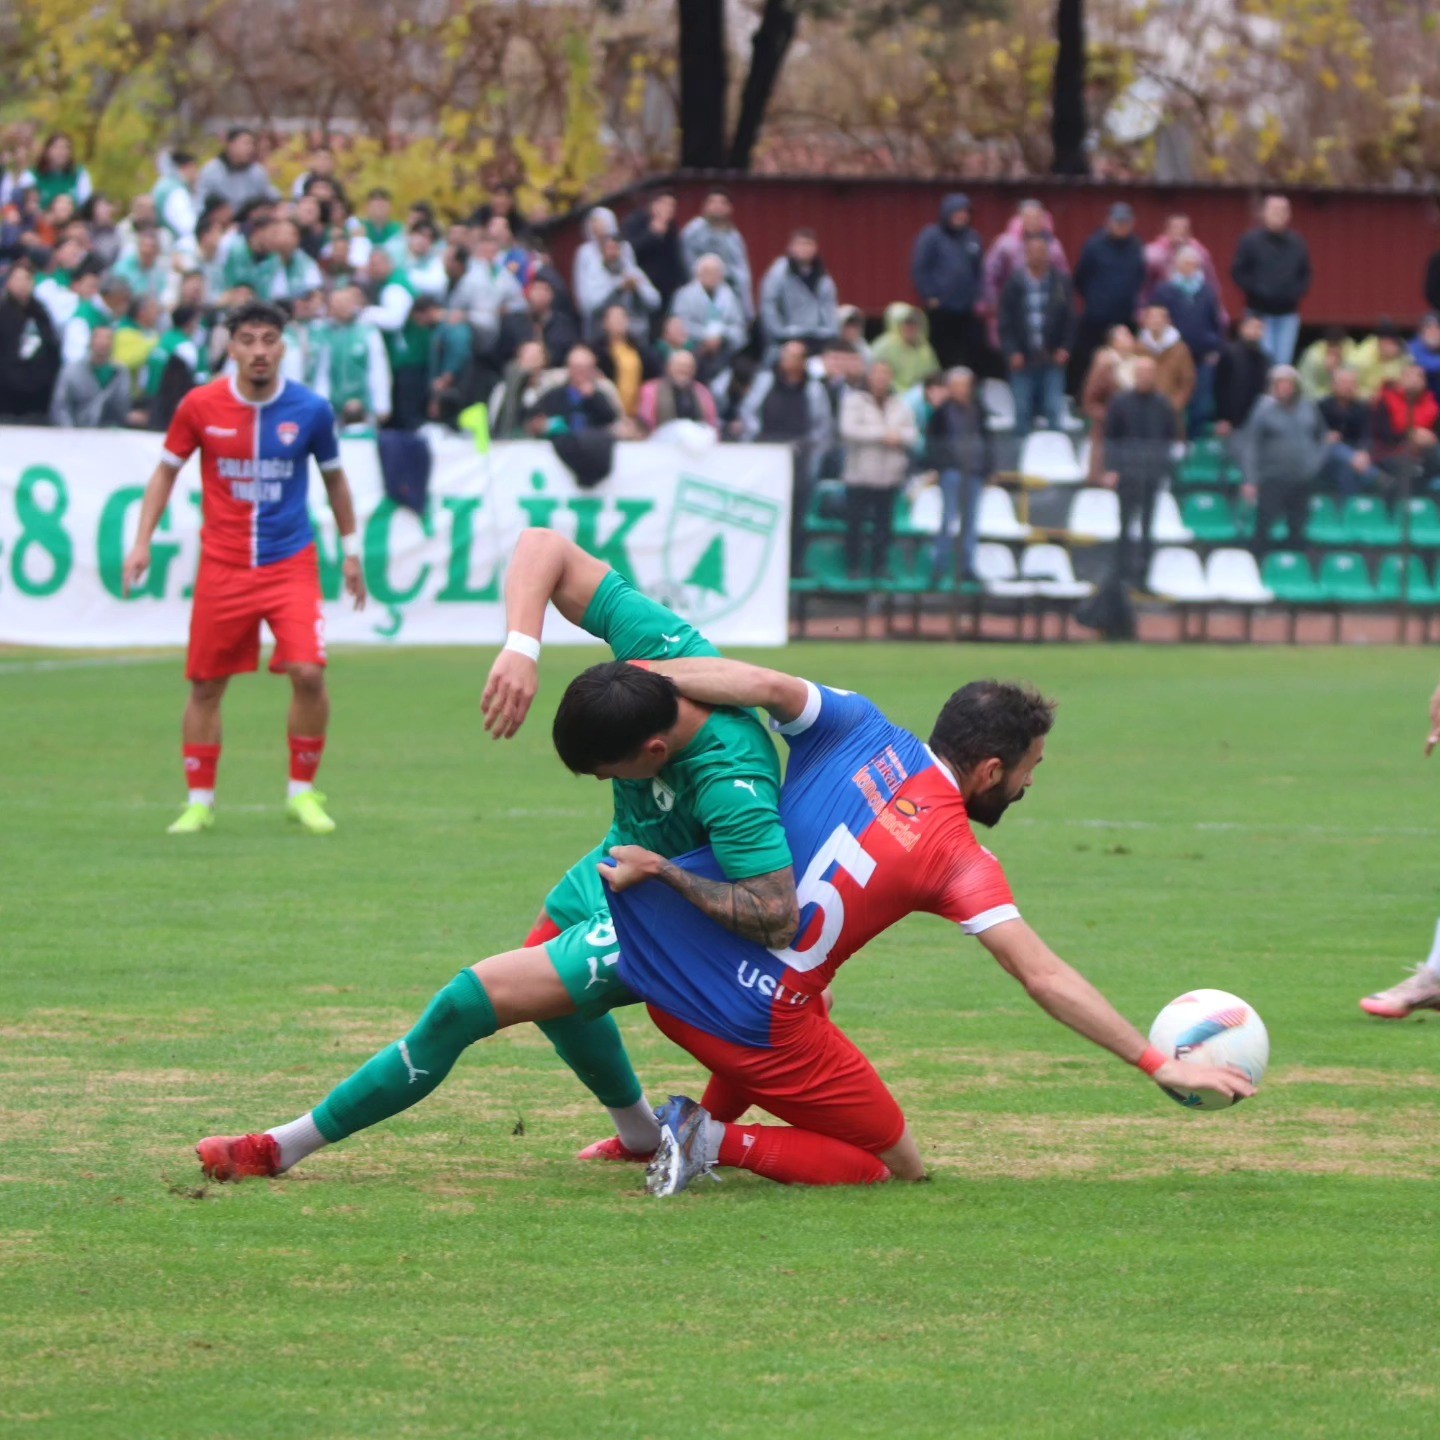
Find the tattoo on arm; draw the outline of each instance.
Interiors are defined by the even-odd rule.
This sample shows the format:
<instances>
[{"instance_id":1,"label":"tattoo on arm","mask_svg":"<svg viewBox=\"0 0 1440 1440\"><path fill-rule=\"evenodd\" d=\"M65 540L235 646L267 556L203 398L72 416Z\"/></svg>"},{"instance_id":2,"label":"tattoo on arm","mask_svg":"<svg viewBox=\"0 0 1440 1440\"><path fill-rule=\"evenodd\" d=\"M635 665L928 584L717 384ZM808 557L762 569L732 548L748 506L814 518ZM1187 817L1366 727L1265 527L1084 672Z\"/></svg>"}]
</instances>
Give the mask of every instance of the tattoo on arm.
<instances>
[{"instance_id":1,"label":"tattoo on arm","mask_svg":"<svg viewBox=\"0 0 1440 1440\"><path fill-rule=\"evenodd\" d=\"M772 949L788 946L793 940L800 921L792 867L737 882L711 880L693 874L666 860L661 867L659 878L727 930Z\"/></svg>"}]
</instances>

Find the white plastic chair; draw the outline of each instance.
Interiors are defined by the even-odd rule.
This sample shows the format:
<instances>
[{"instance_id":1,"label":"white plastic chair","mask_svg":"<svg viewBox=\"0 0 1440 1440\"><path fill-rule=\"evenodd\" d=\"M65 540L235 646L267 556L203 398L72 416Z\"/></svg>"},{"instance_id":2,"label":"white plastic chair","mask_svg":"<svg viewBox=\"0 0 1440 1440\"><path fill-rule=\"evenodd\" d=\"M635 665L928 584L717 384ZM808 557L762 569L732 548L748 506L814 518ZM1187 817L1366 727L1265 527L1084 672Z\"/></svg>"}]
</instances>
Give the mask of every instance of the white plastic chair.
<instances>
[{"instance_id":1,"label":"white plastic chair","mask_svg":"<svg viewBox=\"0 0 1440 1440\"><path fill-rule=\"evenodd\" d=\"M1022 447L1019 464L1020 473L1028 479L1043 480L1056 485L1079 485L1086 477L1087 472L1078 464L1073 444L1067 435L1059 431L1041 430L1027 436Z\"/></svg>"},{"instance_id":2,"label":"white plastic chair","mask_svg":"<svg viewBox=\"0 0 1440 1440\"><path fill-rule=\"evenodd\" d=\"M997 486L985 486L981 494L978 515L978 532L984 540L1015 541L1027 539L1031 528L1018 520L1010 493Z\"/></svg>"},{"instance_id":3,"label":"white plastic chair","mask_svg":"<svg viewBox=\"0 0 1440 1440\"><path fill-rule=\"evenodd\" d=\"M1085 419L1076 415L1071 407L1071 402L1069 396L1062 396L1061 425L1063 430L1070 434L1077 434L1085 431L1087 427Z\"/></svg>"},{"instance_id":4,"label":"white plastic chair","mask_svg":"<svg viewBox=\"0 0 1440 1440\"><path fill-rule=\"evenodd\" d=\"M1040 544L1028 547L1023 553L1020 565L1020 578L1035 583L1037 594L1045 598L1060 599L1082 599L1094 593L1094 585L1076 580L1070 555L1063 547L1055 544Z\"/></svg>"},{"instance_id":5,"label":"white plastic chair","mask_svg":"<svg viewBox=\"0 0 1440 1440\"><path fill-rule=\"evenodd\" d=\"M1085 488L1076 493L1071 504L1066 528L1074 535L1094 541L1114 541L1119 538L1120 526L1118 497L1111 489Z\"/></svg>"},{"instance_id":6,"label":"white plastic chair","mask_svg":"<svg viewBox=\"0 0 1440 1440\"><path fill-rule=\"evenodd\" d=\"M981 388L981 401L986 412L990 429L996 432L1014 430L1016 421L1015 403L1013 393L1007 381L994 377L983 380Z\"/></svg>"},{"instance_id":7,"label":"white plastic chair","mask_svg":"<svg viewBox=\"0 0 1440 1440\"><path fill-rule=\"evenodd\" d=\"M1151 561L1146 587L1149 592L1162 598L1181 603L1203 603L1218 599L1208 582L1198 554L1194 550L1178 547L1165 547L1156 551Z\"/></svg>"},{"instance_id":8,"label":"white plastic chair","mask_svg":"<svg viewBox=\"0 0 1440 1440\"><path fill-rule=\"evenodd\" d=\"M1092 454L1092 439L1088 434L1081 439L1076 447L1076 461L1083 474L1088 477L1090 469Z\"/></svg>"},{"instance_id":9,"label":"white plastic chair","mask_svg":"<svg viewBox=\"0 0 1440 1440\"><path fill-rule=\"evenodd\" d=\"M1158 494L1151 521L1150 539L1157 545L1189 545L1195 538L1193 533L1183 522L1177 501L1169 491L1163 491Z\"/></svg>"},{"instance_id":10,"label":"white plastic chair","mask_svg":"<svg viewBox=\"0 0 1440 1440\"><path fill-rule=\"evenodd\" d=\"M1006 545L995 543L980 543L976 553L976 573L987 593L1015 598L1028 598L1039 593L1035 583L1019 579L1014 554Z\"/></svg>"},{"instance_id":11,"label":"white plastic chair","mask_svg":"<svg viewBox=\"0 0 1440 1440\"><path fill-rule=\"evenodd\" d=\"M920 489L911 499L909 521L911 528L924 534L939 535L943 520L943 494L938 486L933 485Z\"/></svg>"},{"instance_id":12,"label":"white plastic chair","mask_svg":"<svg viewBox=\"0 0 1440 1440\"><path fill-rule=\"evenodd\" d=\"M1273 603L1274 594L1263 584L1255 557L1250 551L1237 548L1221 548L1211 553L1206 564L1206 579L1216 599L1232 603L1260 605Z\"/></svg>"}]
</instances>

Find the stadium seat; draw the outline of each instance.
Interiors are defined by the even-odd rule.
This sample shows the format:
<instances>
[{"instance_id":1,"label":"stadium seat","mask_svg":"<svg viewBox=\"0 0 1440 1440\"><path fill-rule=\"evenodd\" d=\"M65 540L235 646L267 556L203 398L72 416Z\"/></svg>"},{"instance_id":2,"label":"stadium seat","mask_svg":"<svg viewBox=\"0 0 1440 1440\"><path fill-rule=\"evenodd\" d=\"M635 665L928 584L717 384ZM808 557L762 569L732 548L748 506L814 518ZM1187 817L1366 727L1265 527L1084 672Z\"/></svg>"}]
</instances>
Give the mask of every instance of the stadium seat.
<instances>
[{"instance_id":1,"label":"stadium seat","mask_svg":"<svg viewBox=\"0 0 1440 1440\"><path fill-rule=\"evenodd\" d=\"M1419 548L1440 548L1440 509L1432 499L1422 496L1413 496L1408 503L1411 544Z\"/></svg>"},{"instance_id":2,"label":"stadium seat","mask_svg":"<svg viewBox=\"0 0 1440 1440\"><path fill-rule=\"evenodd\" d=\"M1015 403L1013 393L1007 381L996 378L989 378L982 381L981 398L991 430L997 432L1014 431L1016 420Z\"/></svg>"},{"instance_id":3,"label":"stadium seat","mask_svg":"<svg viewBox=\"0 0 1440 1440\"><path fill-rule=\"evenodd\" d=\"M892 545L887 560L887 571L880 588L896 593L919 594L939 588L933 582L931 545L912 542Z\"/></svg>"},{"instance_id":4,"label":"stadium seat","mask_svg":"<svg viewBox=\"0 0 1440 1440\"><path fill-rule=\"evenodd\" d=\"M1092 440L1088 434L1081 438L1076 446L1076 457L1077 463L1083 474L1088 477L1090 471L1092 456Z\"/></svg>"},{"instance_id":5,"label":"stadium seat","mask_svg":"<svg viewBox=\"0 0 1440 1440\"><path fill-rule=\"evenodd\" d=\"M1206 563L1206 579L1216 599L1233 604L1261 605L1271 603L1276 597L1262 581L1254 556L1250 551L1237 548L1221 548L1212 552Z\"/></svg>"},{"instance_id":6,"label":"stadium seat","mask_svg":"<svg viewBox=\"0 0 1440 1440\"><path fill-rule=\"evenodd\" d=\"M1326 555L1321 562L1320 586L1325 598L1332 603L1344 605L1373 605L1379 598L1362 557L1353 551L1338 551Z\"/></svg>"},{"instance_id":7,"label":"stadium seat","mask_svg":"<svg viewBox=\"0 0 1440 1440\"><path fill-rule=\"evenodd\" d=\"M1094 584L1076 580L1070 555L1062 546L1054 544L1040 544L1027 547L1021 557L1019 571L1020 579L1034 583L1037 595L1051 599L1082 599L1094 594Z\"/></svg>"},{"instance_id":8,"label":"stadium seat","mask_svg":"<svg viewBox=\"0 0 1440 1440\"><path fill-rule=\"evenodd\" d=\"M1352 540L1336 499L1328 495L1315 495L1311 497L1305 538L1313 545L1320 546L1345 545Z\"/></svg>"},{"instance_id":9,"label":"stadium seat","mask_svg":"<svg viewBox=\"0 0 1440 1440\"><path fill-rule=\"evenodd\" d=\"M1343 511L1347 543L1368 546L1387 546L1400 544L1402 526L1391 515L1384 501L1375 496L1358 495L1348 498Z\"/></svg>"},{"instance_id":10,"label":"stadium seat","mask_svg":"<svg viewBox=\"0 0 1440 1440\"><path fill-rule=\"evenodd\" d=\"M1010 494L1001 487L986 485L981 494L978 516L978 530L982 539L997 541L1017 541L1027 539L1031 528L1018 520Z\"/></svg>"},{"instance_id":11,"label":"stadium seat","mask_svg":"<svg viewBox=\"0 0 1440 1440\"><path fill-rule=\"evenodd\" d=\"M1223 442L1216 440L1197 440L1190 446L1179 467L1179 477L1185 485L1213 485L1225 482L1226 478L1239 478L1229 463Z\"/></svg>"},{"instance_id":12,"label":"stadium seat","mask_svg":"<svg viewBox=\"0 0 1440 1440\"><path fill-rule=\"evenodd\" d=\"M1086 470L1078 464L1073 444L1067 435L1059 431L1042 430L1033 432L1025 438L1020 457L1019 468L1021 475L1028 479L1042 480L1054 485L1079 485L1086 479Z\"/></svg>"},{"instance_id":13,"label":"stadium seat","mask_svg":"<svg viewBox=\"0 0 1440 1440\"><path fill-rule=\"evenodd\" d=\"M1262 570L1262 582L1274 595L1276 599L1287 604L1298 605L1322 603L1328 598L1317 580L1309 561L1304 555L1288 551L1278 551L1266 555Z\"/></svg>"},{"instance_id":14,"label":"stadium seat","mask_svg":"<svg viewBox=\"0 0 1440 1440\"><path fill-rule=\"evenodd\" d=\"M1061 430L1070 435L1083 434L1087 429L1087 421L1074 413L1069 396L1062 396L1061 407Z\"/></svg>"},{"instance_id":15,"label":"stadium seat","mask_svg":"<svg viewBox=\"0 0 1440 1440\"><path fill-rule=\"evenodd\" d=\"M808 534L843 534L845 526L842 516L845 490L844 482L837 480L821 480L816 484L804 516L804 528Z\"/></svg>"},{"instance_id":16,"label":"stadium seat","mask_svg":"<svg viewBox=\"0 0 1440 1440\"><path fill-rule=\"evenodd\" d=\"M1197 491L1186 495L1181 506L1183 521L1197 541L1215 544L1230 544L1238 538L1238 529L1233 509L1227 497L1212 491Z\"/></svg>"},{"instance_id":17,"label":"stadium seat","mask_svg":"<svg viewBox=\"0 0 1440 1440\"><path fill-rule=\"evenodd\" d=\"M850 579L846 566L843 540L826 536L813 541L807 548L805 556L806 575L792 579L791 589L805 592L828 591L851 592L864 591L870 587L867 581Z\"/></svg>"},{"instance_id":18,"label":"stadium seat","mask_svg":"<svg viewBox=\"0 0 1440 1440\"><path fill-rule=\"evenodd\" d=\"M1076 493L1071 503L1066 528L1073 535L1093 541L1115 541L1119 535L1119 504L1115 492L1109 489L1083 488Z\"/></svg>"},{"instance_id":19,"label":"stadium seat","mask_svg":"<svg viewBox=\"0 0 1440 1440\"><path fill-rule=\"evenodd\" d=\"M1168 600L1185 603L1201 603L1213 601L1216 597L1209 584L1197 553L1191 549L1179 547L1163 547L1155 552L1150 564L1146 587L1149 592Z\"/></svg>"},{"instance_id":20,"label":"stadium seat","mask_svg":"<svg viewBox=\"0 0 1440 1440\"><path fill-rule=\"evenodd\" d=\"M900 529L898 509L896 532L933 537L940 533L943 521L943 494L938 486L930 485L920 490L909 502L905 530Z\"/></svg>"},{"instance_id":21,"label":"stadium seat","mask_svg":"<svg viewBox=\"0 0 1440 1440\"><path fill-rule=\"evenodd\" d=\"M1196 537L1182 519L1180 509L1174 496L1168 491L1162 491L1157 495L1155 508L1151 518L1150 539L1158 545L1189 545Z\"/></svg>"},{"instance_id":22,"label":"stadium seat","mask_svg":"<svg viewBox=\"0 0 1440 1440\"><path fill-rule=\"evenodd\" d=\"M1427 606L1440 606L1440 584L1431 578L1424 559L1420 555L1410 554L1408 569L1408 592L1403 598L1412 605Z\"/></svg>"},{"instance_id":23,"label":"stadium seat","mask_svg":"<svg viewBox=\"0 0 1440 1440\"><path fill-rule=\"evenodd\" d=\"M983 541L976 549L976 573L988 594L1020 598L1028 598L1039 593L1036 583L1019 579L1014 553L1007 545Z\"/></svg>"}]
</instances>

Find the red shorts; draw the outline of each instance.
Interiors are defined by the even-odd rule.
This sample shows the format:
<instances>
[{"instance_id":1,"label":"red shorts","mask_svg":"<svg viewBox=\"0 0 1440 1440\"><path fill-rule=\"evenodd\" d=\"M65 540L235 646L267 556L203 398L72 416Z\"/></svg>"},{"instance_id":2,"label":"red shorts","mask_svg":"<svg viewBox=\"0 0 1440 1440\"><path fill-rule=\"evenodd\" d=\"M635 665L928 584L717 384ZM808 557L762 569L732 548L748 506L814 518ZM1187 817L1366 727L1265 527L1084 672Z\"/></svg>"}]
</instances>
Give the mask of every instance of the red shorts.
<instances>
[{"instance_id":1,"label":"red shorts","mask_svg":"<svg viewBox=\"0 0 1440 1440\"><path fill-rule=\"evenodd\" d=\"M285 560L264 567L246 568L211 562L202 556L191 618L187 679L207 682L258 669L261 621L267 624L276 641L269 669L279 673L296 664L325 665L324 619L316 549L313 545Z\"/></svg>"},{"instance_id":2,"label":"red shorts","mask_svg":"<svg viewBox=\"0 0 1440 1440\"><path fill-rule=\"evenodd\" d=\"M822 1006L812 1005L776 1013L773 1033L776 1043L771 1049L752 1049L715 1037L655 1008L647 1007L656 1027L710 1070L748 1093L752 1102L790 1125L844 1141L877 1155L899 1143L906 1126L900 1107L862 1052L830 1019Z\"/></svg>"}]
</instances>

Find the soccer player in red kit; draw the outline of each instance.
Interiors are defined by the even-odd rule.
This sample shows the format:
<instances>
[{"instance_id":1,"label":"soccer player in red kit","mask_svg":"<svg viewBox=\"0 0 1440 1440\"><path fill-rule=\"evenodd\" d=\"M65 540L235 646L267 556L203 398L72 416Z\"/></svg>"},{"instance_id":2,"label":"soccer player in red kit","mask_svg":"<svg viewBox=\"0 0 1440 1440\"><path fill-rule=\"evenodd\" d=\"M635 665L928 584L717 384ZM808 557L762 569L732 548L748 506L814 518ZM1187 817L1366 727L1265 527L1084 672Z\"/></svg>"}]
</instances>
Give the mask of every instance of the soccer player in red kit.
<instances>
[{"instance_id":1,"label":"soccer player in red kit","mask_svg":"<svg viewBox=\"0 0 1440 1440\"><path fill-rule=\"evenodd\" d=\"M221 705L230 676L257 670L262 620L276 639L270 669L290 676L288 813L310 833L327 834L336 828L314 786L329 721L323 610L316 548L307 506L309 456L318 462L340 534L345 588L359 609L366 595L353 498L339 458L334 416L328 401L280 375L285 314L273 305L253 301L231 312L229 354L238 372L191 390L177 409L159 462L145 490L136 540L123 565L124 591L138 584L151 563L151 539L169 502L176 478L192 453L201 454L202 500L201 555L191 621L187 668L191 689L183 721L183 751L189 795L187 807L168 833L195 834L213 825L217 766L221 748Z\"/></svg>"}]
</instances>

